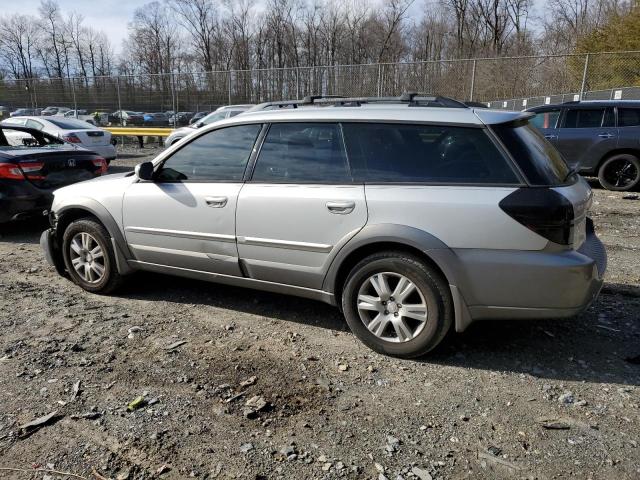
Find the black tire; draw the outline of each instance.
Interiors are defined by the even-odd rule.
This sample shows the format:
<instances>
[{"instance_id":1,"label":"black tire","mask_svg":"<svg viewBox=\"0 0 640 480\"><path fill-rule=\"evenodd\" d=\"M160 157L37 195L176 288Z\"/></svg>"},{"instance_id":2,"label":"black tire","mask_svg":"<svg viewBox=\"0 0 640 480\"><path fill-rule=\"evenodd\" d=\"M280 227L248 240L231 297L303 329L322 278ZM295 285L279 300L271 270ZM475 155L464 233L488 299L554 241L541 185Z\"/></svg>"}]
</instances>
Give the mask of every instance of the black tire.
<instances>
[{"instance_id":1,"label":"black tire","mask_svg":"<svg viewBox=\"0 0 640 480\"><path fill-rule=\"evenodd\" d=\"M640 160L635 156L631 154L616 154L604 161L598 172L598 179L603 188L614 191L627 191L635 189L640 183Z\"/></svg>"},{"instance_id":2,"label":"black tire","mask_svg":"<svg viewBox=\"0 0 640 480\"><path fill-rule=\"evenodd\" d=\"M62 250L64 262L69 275L72 281L87 291L94 293L107 294L112 292L118 288L123 282L124 277L119 274L117 270L114 251L110 236L105 227L92 218L81 218L70 223L67 227L63 235ZM102 250L103 256L104 275L95 282L88 282L77 272L72 263L71 254L71 245L73 238L82 233L88 233Z\"/></svg>"},{"instance_id":3,"label":"black tire","mask_svg":"<svg viewBox=\"0 0 640 480\"><path fill-rule=\"evenodd\" d=\"M363 259L353 268L345 281L342 298L342 308L347 322L353 333L365 344L377 352L402 358L412 358L422 356L436 347L444 338L450 329L453 322L453 306L448 284L437 271L415 256L402 252L379 252ZM358 296L361 290L374 274L385 273L402 275L414 284L424 298L427 308L427 319L421 331L409 340L394 342L376 336L365 324L358 310Z\"/></svg>"}]
</instances>

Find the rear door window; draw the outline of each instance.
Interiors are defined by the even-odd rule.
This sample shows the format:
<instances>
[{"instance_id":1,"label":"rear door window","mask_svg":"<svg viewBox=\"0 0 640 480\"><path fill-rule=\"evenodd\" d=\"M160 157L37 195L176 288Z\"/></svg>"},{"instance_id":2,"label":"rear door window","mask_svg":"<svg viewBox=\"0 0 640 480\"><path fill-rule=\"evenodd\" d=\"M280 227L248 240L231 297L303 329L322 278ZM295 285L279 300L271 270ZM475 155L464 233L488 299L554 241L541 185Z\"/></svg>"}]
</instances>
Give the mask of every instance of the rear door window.
<instances>
[{"instance_id":1,"label":"rear door window","mask_svg":"<svg viewBox=\"0 0 640 480\"><path fill-rule=\"evenodd\" d=\"M640 108L618 108L618 123L619 127L629 127L640 126Z\"/></svg>"},{"instance_id":2,"label":"rear door window","mask_svg":"<svg viewBox=\"0 0 640 480\"><path fill-rule=\"evenodd\" d=\"M452 126L443 126L403 124L353 123L344 123L343 127L348 154L354 177L358 181L377 183L434 183L477 184L511 184L518 183L518 179L510 165L484 129Z\"/></svg>"},{"instance_id":3,"label":"rear door window","mask_svg":"<svg viewBox=\"0 0 640 480\"><path fill-rule=\"evenodd\" d=\"M560 109L556 109L552 110L548 110L535 112L535 117L530 121L534 126L540 129L549 129L556 128L557 124L561 111Z\"/></svg>"},{"instance_id":4,"label":"rear door window","mask_svg":"<svg viewBox=\"0 0 640 480\"><path fill-rule=\"evenodd\" d=\"M563 128L598 128L603 126L603 118L605 115L605 108L595 108L591 109L568 109L565 118Z\"/></svg>"},{"instance_id":5,"label":"rear door window","mask_svg":"<svg viewBox=\"0 0 640 480\"><path fill-rule=\"evenodd\" d=\"M327 123L274 123L270 127L261 149L252 178L254 182L299 183L351 183L351 178L348 167L339 124Z\"/></svg>"}]
</instances>

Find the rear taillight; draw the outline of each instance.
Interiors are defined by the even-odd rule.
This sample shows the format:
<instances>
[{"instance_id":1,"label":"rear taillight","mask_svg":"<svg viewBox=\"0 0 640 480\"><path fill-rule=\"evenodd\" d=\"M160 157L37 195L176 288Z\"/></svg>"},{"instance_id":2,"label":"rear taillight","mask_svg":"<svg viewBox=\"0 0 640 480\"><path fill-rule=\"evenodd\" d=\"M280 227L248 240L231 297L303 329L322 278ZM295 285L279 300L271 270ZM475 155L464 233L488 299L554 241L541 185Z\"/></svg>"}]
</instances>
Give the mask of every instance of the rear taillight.
<instances>
[{"instance_id":1,"label":"rear taillight","mask_svg":"<svg viewBox=\"0 0 640 480\"><path fill-rule=\"evenodd\" d=\"M94 165L100 169L95 172L96 175L101 175L107 173L108 166L107 165L107 161L103 158L100 157L93 160L92 161Z\"/></svg>"},{"instance_id":2,"label":"rear taillight","mask_svg":"<svg viewBox=\"0 0 640 480\"><path fill-rule=\"evenodd\" d=\"M0 179L25 180L25 178L19 166L15 164L7 163L0 163Z\"/></svg>"},{"instance_id":3,"label":"rear taillight","mask_svg":"<svg viewBox=\"0 0 640 480\"><path fill-rule=\"evenodd\" d=\"M549 188L520 188L503 199L499 204L500 208L511 217L534 232L555 243L562 245L569 245L571 241L572 224L574 220L574 211L572 203L565 197L559 193Z\"/></svg>"},{"instance_id":4,"label":"rear taillight","mask_svg":"<svg viewBox=\"0 0 640 480\"><path fill-rule=\"evenodd\" d=\"M77 135L73 133L68 133L70 134L67 134L62 137L66 142L73 143L82 143L80 139Z\"/></svg>"}]
</instances>

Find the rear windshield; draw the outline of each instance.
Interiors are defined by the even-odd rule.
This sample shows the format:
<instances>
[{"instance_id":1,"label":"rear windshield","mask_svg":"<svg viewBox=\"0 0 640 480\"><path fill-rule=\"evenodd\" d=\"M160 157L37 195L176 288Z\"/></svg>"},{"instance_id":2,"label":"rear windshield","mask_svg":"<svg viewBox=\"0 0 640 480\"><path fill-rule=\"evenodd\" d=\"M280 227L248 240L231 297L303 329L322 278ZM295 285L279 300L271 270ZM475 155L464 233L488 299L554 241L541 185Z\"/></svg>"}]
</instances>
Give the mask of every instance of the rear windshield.
<instances>
[{"instance_id":1,"label":"rear windshield","mask_svg":"<svg viewBox=\"0 0 640 480\"><path fill-rule=\"evenodd\" d=\"M533 185L559 185L564 183L569 172L569 168L560 154L543 136L536 128L528 123L515 125L511 124L497 125L491 127L504 144L529 181Z\"/></svg>"},{"instance_id":2,"label":"rear windshield","mask_svg":"<svg viewBox=\"0 0 640 480\"><path fill-rule=\"evenodd\" d=\"M51 123L60 128L66 130L92 129L96 127L84 121L70 118L59 119L47 118L46 120Z\"/></svg>"}]
</instances>

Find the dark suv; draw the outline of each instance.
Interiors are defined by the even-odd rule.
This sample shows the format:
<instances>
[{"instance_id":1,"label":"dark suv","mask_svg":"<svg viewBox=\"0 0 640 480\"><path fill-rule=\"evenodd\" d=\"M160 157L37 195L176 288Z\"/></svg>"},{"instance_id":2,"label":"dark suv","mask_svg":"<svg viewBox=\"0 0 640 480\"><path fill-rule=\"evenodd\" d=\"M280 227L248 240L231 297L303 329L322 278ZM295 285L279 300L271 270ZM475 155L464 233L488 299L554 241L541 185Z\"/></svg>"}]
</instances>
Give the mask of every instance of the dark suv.
<instances>
[{"instance_id":1,"label":"dark suv","mask_svg":"<svg viewBox=\"0 0 640 480\"><path fill-rule=\"evenodd\" d=\"M583 174L597 176L602 186L608 190L624 191L631 190L640 185L640 101L584 101L534 107L527 110L537 114L531 121L562 154L570 167Z\"/></svg>"}]
</instances>

